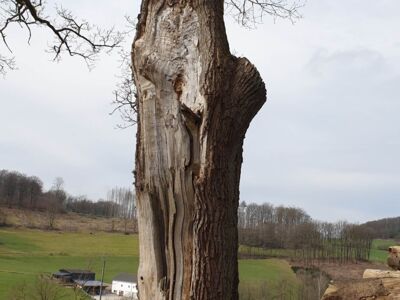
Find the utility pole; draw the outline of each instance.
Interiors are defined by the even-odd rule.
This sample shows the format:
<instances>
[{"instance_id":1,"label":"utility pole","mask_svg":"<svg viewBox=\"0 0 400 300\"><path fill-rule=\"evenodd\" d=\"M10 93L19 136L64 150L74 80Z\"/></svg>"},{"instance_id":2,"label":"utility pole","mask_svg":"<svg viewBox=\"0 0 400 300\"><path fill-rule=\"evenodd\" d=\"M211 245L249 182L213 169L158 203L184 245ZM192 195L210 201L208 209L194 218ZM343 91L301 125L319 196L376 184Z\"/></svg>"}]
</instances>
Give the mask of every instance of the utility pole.
<instances>
[{"instance_id":1,"label":"utility pole","mask_svg":"<svg viewBox=\"0 0 400 300\"><path fill-rule=\"evenodd\" d=\"M104 277L105 267L106 261L104 257L103 260L102 275L101 280L100 291L100 295L99 300L103 299L102 298L103 284Z\"/></svg>"}]
</instances>

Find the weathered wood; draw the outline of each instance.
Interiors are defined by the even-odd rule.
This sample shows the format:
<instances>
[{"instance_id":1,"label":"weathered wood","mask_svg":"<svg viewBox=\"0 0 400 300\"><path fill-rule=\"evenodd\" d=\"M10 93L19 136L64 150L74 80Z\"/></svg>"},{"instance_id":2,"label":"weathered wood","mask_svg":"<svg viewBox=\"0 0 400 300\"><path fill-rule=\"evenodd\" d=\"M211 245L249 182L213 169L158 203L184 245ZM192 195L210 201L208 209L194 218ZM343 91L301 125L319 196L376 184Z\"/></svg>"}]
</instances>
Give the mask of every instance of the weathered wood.
<instances>
[{"instance_id":1,"label":"weathered wood","mask_svg":"<svg viewBox=\"0 0 400 300\"><path fill-rule=\"evenodd\" d=\"M366 269L363 274L363 278L400 278L400 271L379 270L376 269Z\"/></svg>"},{"instance_id":2,"label":"weathered wood","mask_svg":"<svg viewBox=\"0 0 400 300\"><path fill-rule=\"evenodd\" d=\"M390 246L388 249L389 252L394 253L400 253L400 246Z\"/></svg>"},{"instance_id":3,"label":"weathered wood","mask_svg":"<svg viewBox=\"0 0 400 300\"><path fill-rule=\"evenodd\" d=\"M364 279L362 280L354 280L350 282L340 283L330 286L323 296L321 300L349 300L382 299L387 299L386 296L390 295L390 291L385 287L382 279Z\"/></svg>"},{"instance_id":4,"label":"weathered wood","mask_svg":"<svg viewBox=\"0 0 400 300\"><path fill-rule=\"evenodd\" d=\"M135 84L138 92L138 125L136 159L136 191L139 216L140 261L138 275L140 300L175 299L238 299L237 232L237 214L243 139L250 122L266 100L265 86L257 70L247 59L234 57L230 53L223 20L223 0L143 0L137 31L132 51Z\"/></svg>"},{"instance_id":5,"label":"weathered wood","mask_svg":"<svg viewBox=\"0 0 400 300\"><path fill-rule=\"evenodd\" d=\"M387 262L388 266L394 270L400 270L400 246L392 246L388 248L389 255L388 253Z\"/></svg>"}]
</instances>

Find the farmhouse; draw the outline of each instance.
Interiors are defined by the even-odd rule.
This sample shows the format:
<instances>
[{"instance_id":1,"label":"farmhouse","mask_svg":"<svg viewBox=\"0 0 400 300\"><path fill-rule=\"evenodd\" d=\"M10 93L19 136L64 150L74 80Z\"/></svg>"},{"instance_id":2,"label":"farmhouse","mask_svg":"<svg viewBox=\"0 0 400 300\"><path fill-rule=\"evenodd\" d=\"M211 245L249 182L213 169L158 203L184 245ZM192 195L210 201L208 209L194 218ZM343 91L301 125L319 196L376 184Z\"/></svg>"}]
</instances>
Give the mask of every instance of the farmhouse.
<instances>
[{"instance_id":1,"label":"farmhouse","mask_svg":"<svg viewBox=\"0 0 400 300\"><path fill-rule=\"evenodd\" d=\"M137 284L137 278L134 274L126 273L121 273L115 277L112 282L112 293L116 294L120 296L131 297L133 297L133 299L138 299L137 297L138 293Z\"/></svg>"},{"instance_id":2,"label":"farmhouse","mask_svg":"<svg viewBox=\"0 0 400 300\"><path fill-rule=\"evenodd\" d=\"M67 283L71 283L77 280L88 281L96 280L95 279L95 273L88 270L72 269L60 269L59 272L54 273L53 272L52 277L61 281L62 282Z\"/></svg>"}]
</instances>

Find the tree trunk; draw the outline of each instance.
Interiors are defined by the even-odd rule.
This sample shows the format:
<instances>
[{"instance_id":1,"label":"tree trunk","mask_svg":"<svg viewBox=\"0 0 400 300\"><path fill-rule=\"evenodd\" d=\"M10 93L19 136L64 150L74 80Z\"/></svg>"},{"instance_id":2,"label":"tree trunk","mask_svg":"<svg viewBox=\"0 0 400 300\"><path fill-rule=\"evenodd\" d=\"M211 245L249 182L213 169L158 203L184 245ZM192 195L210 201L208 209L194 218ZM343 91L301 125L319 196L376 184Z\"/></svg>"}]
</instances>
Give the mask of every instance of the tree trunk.
<instances>
[{"instance_id":1,"label":"tree trunk","mask_svg":"<svg viewBox=\"0 0 400 300\"><path fill-rule=\"evenodd\" d=\"M265 86L255 67L246 58L236 58L230 54L223 19L223 0L143 0L132 55L135 82L138 95L138 125L136 159L136 185L140 247L140 260L138 279L140 299L150 300L169 299L238 299L237 228L237 214L243 139L250 122L266 100Z\"/></svg>"}]
</instances>

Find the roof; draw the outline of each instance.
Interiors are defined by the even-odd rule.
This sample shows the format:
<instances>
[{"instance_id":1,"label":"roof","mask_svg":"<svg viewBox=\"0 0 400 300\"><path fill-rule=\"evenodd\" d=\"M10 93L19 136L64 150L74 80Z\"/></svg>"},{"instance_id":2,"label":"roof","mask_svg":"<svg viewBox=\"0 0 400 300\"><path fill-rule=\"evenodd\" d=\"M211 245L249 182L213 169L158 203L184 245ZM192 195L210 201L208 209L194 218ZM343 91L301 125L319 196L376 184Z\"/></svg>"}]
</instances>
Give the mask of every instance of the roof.
<instances>
[{"instance_id":1,"label":"roof","mask_svg":"<svg viewBox=\"0 0 400 300\"><path fill-rule=\"evenodd\" d=\"M51 275L56 276L69 276L70 274L71 273L61 272L56 272Z\"/></svg>"},{"instance_id":2,"label":"roof","mask_svg":"<svg viewBox=\"0 0 400 300\"><path fill-rule=\"evenodd\" d=\"M59 269L60 273L71 273L88 274L92 274L95 273L89 270L73 269Z\"/></svg>"},{"instance_id":3,"label":"roof","mask_svg":"<svg viewBox=\"0 0 400 300\"><path fill-rule=\"evenodd\" d=\"M119 274L113 278L113 281L119 281L132 283L136 283L137 281L137 276L135 274L129 273L121 273Z\"/></svg>"},{"instance_id":4,"label":"roof","mask_svg":"<svg viewBox=\"0 0 400 300\"><path fill-rule=\"evenodd\" d=\"M91 281L77 280L75 280L75 284L76 283L82 286L87 287L99 287L101 286L106 287L109 285L105 283L100 281L95 280Z\"/></svg>"}]
</instances>

